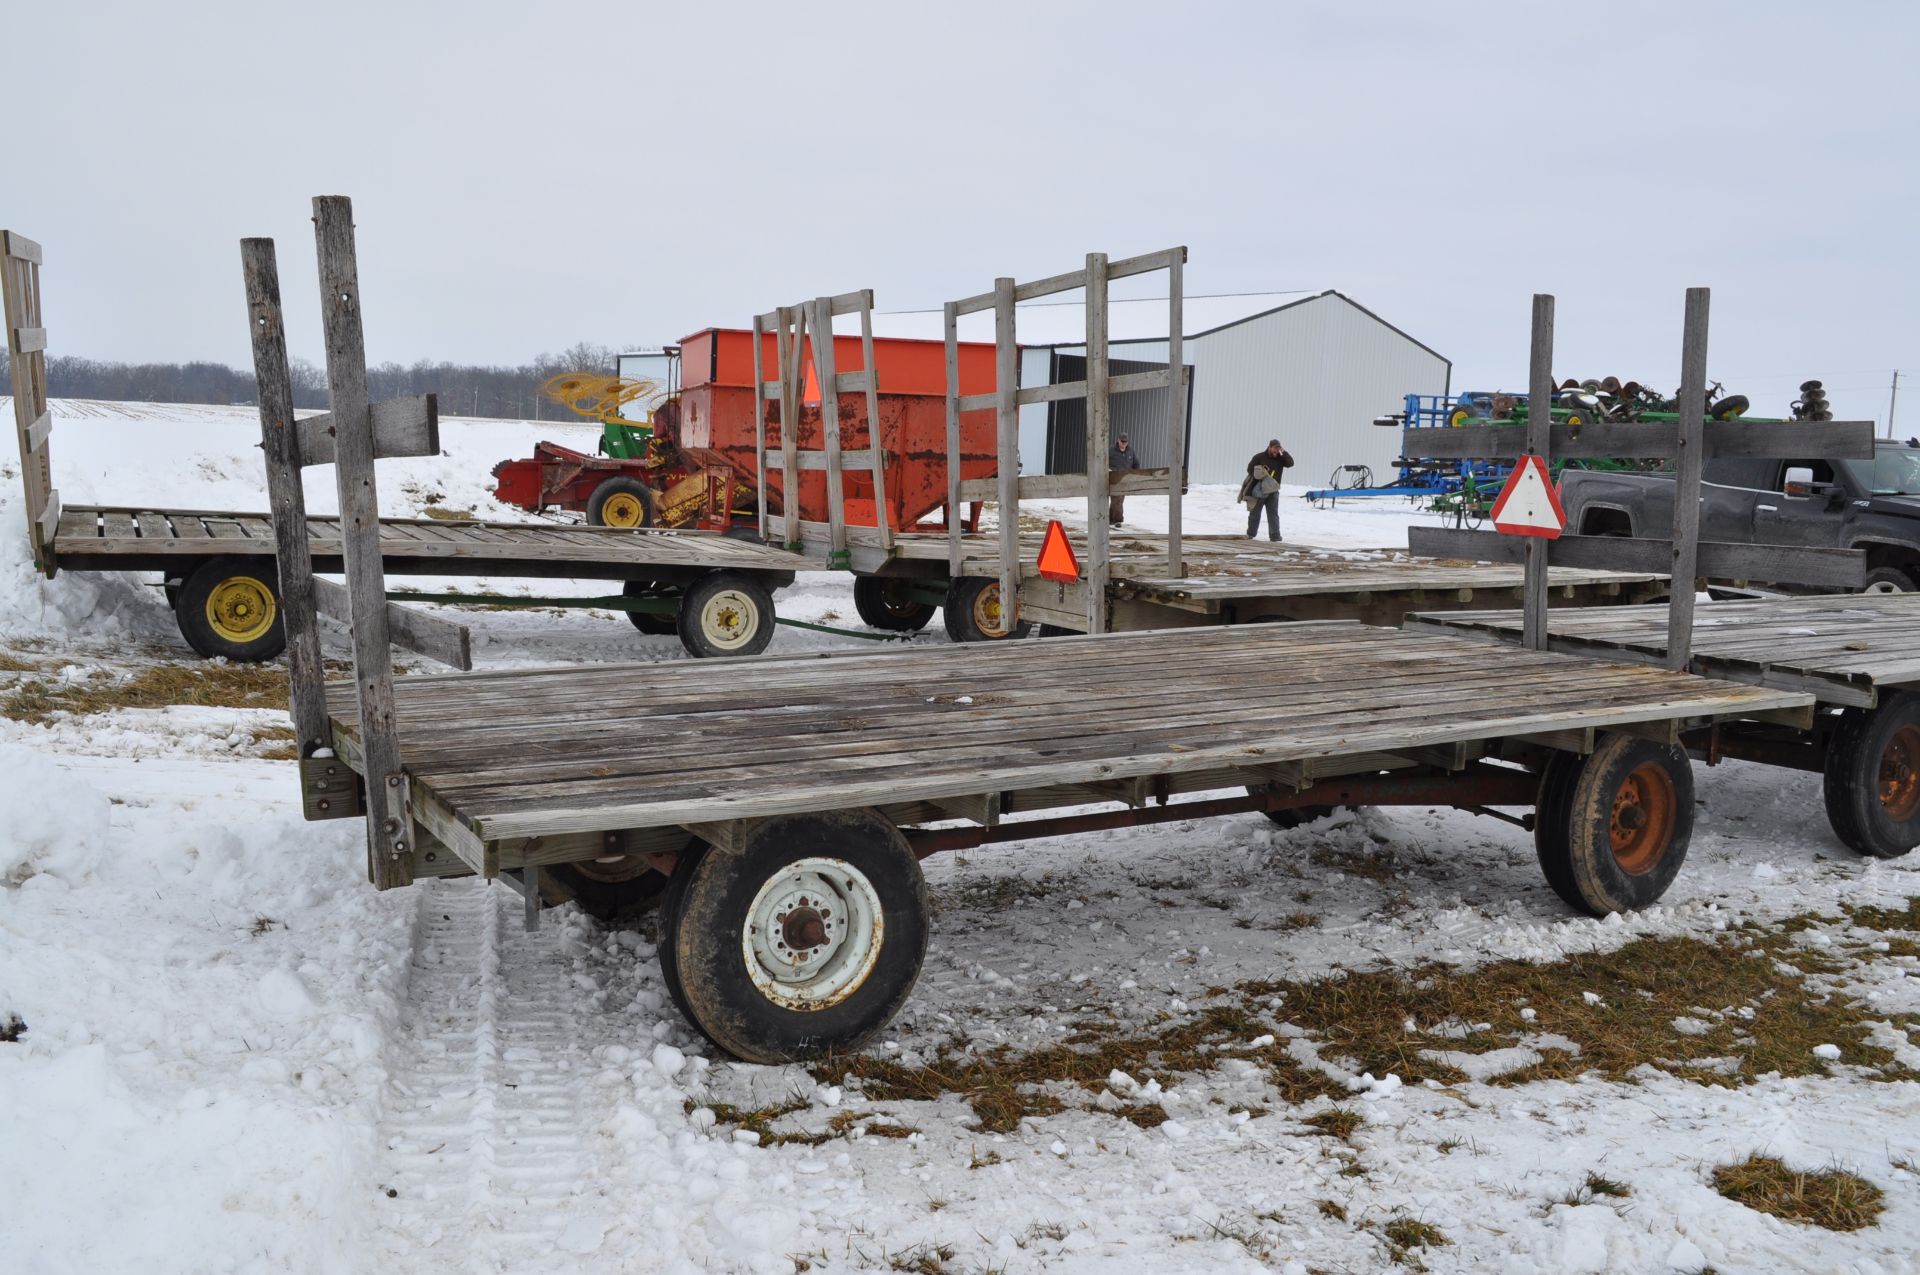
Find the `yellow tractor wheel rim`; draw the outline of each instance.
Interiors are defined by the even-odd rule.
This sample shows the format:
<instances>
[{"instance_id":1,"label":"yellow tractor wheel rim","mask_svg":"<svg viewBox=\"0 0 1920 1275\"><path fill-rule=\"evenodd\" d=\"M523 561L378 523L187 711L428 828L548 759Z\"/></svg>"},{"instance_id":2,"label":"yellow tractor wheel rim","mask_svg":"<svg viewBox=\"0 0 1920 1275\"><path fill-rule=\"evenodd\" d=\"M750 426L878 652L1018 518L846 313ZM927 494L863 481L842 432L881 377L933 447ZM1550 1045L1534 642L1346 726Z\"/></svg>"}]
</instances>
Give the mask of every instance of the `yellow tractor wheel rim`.
<instances>
[{"instance_id":1,"label":"yellow tractor wheel rim","mask_svg":"<svg viewBox=\"0 0 1920 1275\"><path fill-rule=\"evenodd\" d=\"M998 582L993 582L976 594L973 607L973 617L976 627L985 635L992 638L1002 638L1009 634L1005 624Z\"/></svg>"},{"instance_id":2,"label":"yellow tractor wheel rim","mask_svg":"<svg viewBox=\"0 0 1920 1275\"><path fill-rule=\"evenodd\" d=\"M248 576L234 576L220 581L209 593L205 607L207 619L211 628L222 640L245 644L261 639L271 629L277 614L277 605L271 588L262 581Z\"/></svg>"},{"instance_id":3,"label":"yellow tractor wheel rim","mask_svg":"<svg viewBox=\"0 0 1920 1275\"><path fill-rule=\"evenodd\" d=\"M645 524L646 506L643 500L634 494L626 492L618 492L609 496L602 506L601 514L606 525L616 527L637 527Z\"/></svg>"}]
</instances>

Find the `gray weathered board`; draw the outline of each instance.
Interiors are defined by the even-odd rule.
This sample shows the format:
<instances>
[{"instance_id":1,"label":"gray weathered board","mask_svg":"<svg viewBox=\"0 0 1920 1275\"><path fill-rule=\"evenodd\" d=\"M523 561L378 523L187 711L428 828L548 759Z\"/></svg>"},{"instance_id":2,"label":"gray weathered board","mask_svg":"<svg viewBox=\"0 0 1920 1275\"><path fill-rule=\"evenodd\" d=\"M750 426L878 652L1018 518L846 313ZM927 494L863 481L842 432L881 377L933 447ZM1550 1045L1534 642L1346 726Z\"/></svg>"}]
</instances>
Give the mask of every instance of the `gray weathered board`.
<instances>
[{"instance_id":1,"label":"gray weathered board","mask_svg":"<svg viewBox=\"0 0 1920 1275\"><path fill-rule=\"evenodd\" d=\"M621 579L623 569L659 566L778 571L814 570L818 563L777 548L710 533L428 519L382 519L380 548L390 565L420 563L436 574L565 574L557 568ZM69 506L62 511L55 545L66 566L87 569L164 569L167 560L234 554L272 556L275 548L271 520L265 513ZM338 570L342 539L338 517L312 516L308 520L313 555L322 570ZM133 560L154 562L146 568L124 565Z\"/></svg>"},{"instance_id":2,"label":"gray weathered board","mask_svg":"<svg viewBox=\"0 0 1920 1275\"><path fill-rule=\"evenodd\" d=\"M1694 618L1692 670L1719 679L1805 691L1828 703L1871 707L1881 689L1920 682L1920 594L1877 594L1803 597L1715 602L1699 607ZM1667 654L1668 608L1663 605L1553 611L1549 620L1549 650L1660 664ZM1516 611L1483 611L1412 615L1407 621L1408 628L1455 635L1472 634L1504 641L1517 641L1522 620Z\"/></svg>"},{"instance_id":3,"label":"gray weathered board","mask_svg":"<svg viewBox=\"0 0 1920 1275\"><path fill-rule=\"evenodd\" d=\"M1523 572L1512 565L1424 557L1393 549L1335 551L1276 546L1236 536L1188 536L1183 543L1185 576L1167 575L1165 536L1120 531L1110 538L1111 587L1118 595L1140 597L1189 610L1216 612L1223 602L1252 598L1373 593L1443 593L1514 589L1522 585ZM1666 577L1654 571L1611 571L1555 567L1549 575L1553 588L1599 594L1620 592L1618 586L1663 582ZM996 545L969 537L963 542L962 575L991 576L999 570ZM941 561L948 557L947 537L920 533L897 537L901 557ZM1029 564L1036 559L1043 535L1030 531L1022 535L1021 559ZM1085 536L1073 531L1068 538L1078 556L1086 552Z\"/></svg>"},{"instance_id":4,"label":"gray weathered board","mask_svg":"<svg viewBox=\"0 0 1920 1275\"><path fill-rule=\"evenodd\" d=\"M1808 695L1718 682L1631 664L1492 650L1483 642L1329 621L868 653L766 657L737 662L718 683L706 664L607 666L396 679L396 715L404 762L422 821L470 863L497 864L496 847L509 840L725 823L739 818L918 801L927 802L1193 772L1280 773L1288 764L1476 740L1746 715L1810 705ZM336 748L357 767L356 710L351 685L336 682L327 691ZM1115 665L1149 674L1114 682Z\"/></svg>"}]
</instances>

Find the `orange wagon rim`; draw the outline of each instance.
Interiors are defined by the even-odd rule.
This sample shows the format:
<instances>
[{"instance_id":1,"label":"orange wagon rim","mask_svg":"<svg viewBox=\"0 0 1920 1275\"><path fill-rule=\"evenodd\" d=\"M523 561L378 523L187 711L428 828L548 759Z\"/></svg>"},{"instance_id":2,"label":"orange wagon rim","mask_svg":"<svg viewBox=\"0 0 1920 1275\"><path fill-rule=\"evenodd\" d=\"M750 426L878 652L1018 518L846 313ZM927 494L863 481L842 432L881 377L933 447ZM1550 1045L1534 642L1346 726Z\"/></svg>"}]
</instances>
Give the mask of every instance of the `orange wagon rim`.
<instances>
[{"instance_id":1,"label":"orange wagon rim","mask_svg":"<svg viewBox=\"0 0 1920 1275\"><path fill-rule=\"evenodd\" d=\"M1894 732L1882 753L1878 777L1879 796L1885 815L1897 822L1909 821L1920 809L1920 727L1905 725Z\"/></svg>"},{"instance_id":2,"label":"orange wagon rim","mask_svg":"<svg viewBox=\"0 0 1920 1275\"><path fill-rule=\"evenodd\" d=\"M1610 818L1611 849L1620 868L1630 875L1645 875L1660 863L1669 848L1676 819L1678 801L1672 778L1663 766L1647 762L1624 777L1615 793Z\"/></svg>"}]
</instances>

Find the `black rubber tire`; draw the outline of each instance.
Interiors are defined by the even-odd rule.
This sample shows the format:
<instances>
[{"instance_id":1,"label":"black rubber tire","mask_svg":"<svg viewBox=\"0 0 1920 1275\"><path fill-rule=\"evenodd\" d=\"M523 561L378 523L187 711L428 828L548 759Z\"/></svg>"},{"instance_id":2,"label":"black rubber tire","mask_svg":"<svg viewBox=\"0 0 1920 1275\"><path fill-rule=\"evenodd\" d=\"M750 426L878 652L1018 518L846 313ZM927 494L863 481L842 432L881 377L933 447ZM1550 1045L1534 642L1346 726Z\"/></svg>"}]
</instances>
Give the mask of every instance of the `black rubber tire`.
<instances>
[{"instance_id":1,"label":"black rubber tire","mask_svg":"<svg viewBox=\"0 0 1920 1275\"><path fill-rule=\"evenodd\" d=\"M1718 421L1734 419L1744 414L1750 408L1750 402L1747 396L1736 394L1718 399L1710 405L1707 413L1709 418Z\"/></svg>"},{"instance_id":2,"label":"black rubber tire","mask_svg":"<svg viewBox=\"0 0 1920 1275\"><path fill-rule=\"evenodd\" d=\"M942 609L944 626L950 639L957 643L986 642L1026 638L1032 630L1031 622L1018 621L1009 632L986 629L975 617L976 607L988 593L997 598L999 585L997 579L977 578L961 578L950 581L946 602Z\"/></svg>"},{"instance_id":3,"label":"black rubber tire","mask_svg":"<svg viewBox=\"0 0 1920 1275\"><path fill-rule=\"evenodd\" d=\"M620 523L623 527L650 527L656 522L658 509L657 498L653 490L640 480L624 476L616 476L603 481L591 492L586 509L586 520L592 526L607 526L605 507L609 500L618 495L624 494L638 497L643 511L640 523Z\"/></svg>"},{"instance_id":4,"label":"black rubber tire","mask_svg":"<svg viewBox=\"0 0 1920 1275\"><path fill-rule=\"evenodd\" d=\"M1463 427L1466 423L1483 418L1486 413L1480 404L1465 400L1459 400L1447 409L1446 421L1449 427Z\"/></svg>"},{"instance_id":5,"label":"black rubber tire","mask_svg":"<svg viewBox=\"0 0 1920 1275\"><path fill-rule=\"evenodd\" d=\"M1823 780L1826 810L1832 830L1847 847L1864 856L1887 859L1905 856L1920 840L1920 806L1901 819L1890 809L1881 785L1901 772L1888 773L1894 765L1907 772L1914 769L1913 734L1904 740L1904 765L1889 755L1896 736L1910 730L1920 732L1920 697L1897 692L1888 694L1874 710L1851 708L1843 711L1838 725L1828 740Z\"/></svg>"},{"instance_id":6,"label":"black rubber tire","mask_svg":"<svg viewBox=\"0 0 1920 1275\"><path fill-rule=\"evenodd\" d=\"M751 828L739 852L702 854L688 871L677 900L672 959L690 1020L718 1049L745 1061L773 1065L859 1049L891 1021L910 995L922 966L930 924L930 899L916 857L899 829L875 811L865 809L773 817ZM749 972L746 929L757 894L795 863L810 858L829 858L853 866L870 884L879 903L879 946L869 968L836 1000L813 1009L784 1006L761 989Z\"/></svg>"},{"instance_id":7,"label":"black rubber tire","mask_svg":"<svg viewBox=\"0 0 1920 1275\"><path fill-rule=\"evenodd\" d=\"M163 577L162 585L164 597L169 609L177 612L182 585L168 581Z\"/></svg>"},{"instance_id":8,"label":"black rubber tire","mask_svg":"<svg viewBox=\"0 0 1920 1275\"><path fill-rule=\"evenodd\" d=\"M696 658L738 657L755 655L765 650L772 639L775 626L775 611L771 593L753 576L741 572L719 571L700 577L683 595L677 619L677 630L684 648ZM703 622L709 603L725 592L733 594L733 600L746 608L738 633L730 637L723 632L708 633Z\"/></svg>"},{"instance_id":9,"label":"black rubber tire","mask_svg":"<svg viewBox=\"0 0 1920 1275\"><path fill-rule=\"evenodd\" d=\"M1081 636L1082 631L1062 626L1045 623L1037 625L1037 633L1040 638L1047 638Z\"/></svg>"},{"instance_id":10,"label":"black rubber tire","mask_svg":"<svg viewBox=\"0 0 1920 1275\"><path fill-rule=\"evenodd\" d=\"M687 1003L680 975L677 954L678 934L687 882L712 847L696 838L678 856L674 870L670 875L660 901L660 935L657 950L664 985L674 1005L688 1024L700 1030Z\"/></svg>"},{"instance_id":11,"label":"black rubber tire","mask_svg":"<svg viewBox=\"0 0 1920 1275\"><path fill-rule=\"evenodd\" d=\"M1897 567L1883 566L1870 570L1865 577L1862 592L1876 593L1893 592L1911 592L1916 590L1915 578L1907 571Z\"/></svg>"},{"instance_id":12,"label":"black rubber tire","mask_svg":"<svg viewBox=\"0 0 1920 1275\"><path fill-rule=\"evenodd\" d=\"M1564 798L1555 798L1556 811L1540 811L1541 816L1553 815L1560 828L1535 839L1548 882L1570 907L1593 916L1636 910L1656 902L1670 886L1684 862L1694 819L1694 787L1690 763L1681 749L1610 732L1601 737L1593 753L1577 762ZM1616 798L1637 775L1663 791L1654 804L1665 804L1667 821L1664 838L1655 824L1646 847L1631 847L1625 860L1615 848ZM1644 810L1638 801L1628 805Z\"/></svg>"},{"instance_id":13,"label":"black rubber tire","mask_svg":"<svg viewBox=\"0 0 1920 1275\"><path fill-rule=\"evenodd\" d=\"M645 912L659 902L668 884L665 875L642 865L640 871L624 880L602 879L608 875L594 872L601 865L559 864L540 868L543 903L572 902L588 914L603 921L616 921Z\"/></svg>"},{"instance_id":14,"label":"black rubber tire","mask_svg":"<svg viewBox=\"0 0 1920 1275\"><path fill-rule=\"evenodd\" d=\"M227 556L206 560L188 574L181 585L175 607L176 622L188 645L204 658L223 657L234 662L253 663L269 661L284 651L286 640L274 562L269 558ZM270 624L257 636L242 641L218 631L208 605L222 585L241 584L257 596L261 589L274 611Z\"/></svg>"},{"instance_id":15,"label":"black rubber tire","mask_svg":"<svg viewBox=\"0 0 1920 1275\"><path fill-rule=\"evenodd\" d=\"M1537 859L1545 879L1558 897L1577 907L1578 892L1572 876L1567 836L1573 786L1581 767L1581 758L1576 754L1555 750L1541 773L1536 803L1534 835Z\"/></svg>"},{"instance_id":16,"label":"black rubber tire","mask_svg":"<svg viewBox=\"0 0 1920 1275\"><path fill-rule=\"evenodd\" d=\"M633 626L643 634L651 636L666 636L678 634L678 615L665 615L646 612L628 611L626 615ZM628 598L664 596L670 592L654 582L646 581L628 581L623 588L623 596Z\"/></svg>"},{"instance_id":17,"label":"black rubber tire","mask_svg":"<svg viewBox=\"0 0 1920 1275\"><path fill-rule=\"evenodd\" d=\"M871 627L894 632L916 632L924 629L931 621L937 608L933 605L904 596L906 590L913 587L916 582L904 579L868 576L857 576L852 584L855 608L861 619Z\"/></svg>"},{"instance_id":18,"label":"black rubber tire","mask_svg":"<svg viewBox=\"0 0 1920 1275\"><path fill-rule=\"evenodd\" d=\"M1284 830L1291 830L1318 819L1332 815L1344 807L1326 805L1317 805L1262 812L1266 818L1277 827ZM1267 785L1248 785L1246 789L1249 796L1262 796L1271 788Z\"/></svg>"}]
</instances>

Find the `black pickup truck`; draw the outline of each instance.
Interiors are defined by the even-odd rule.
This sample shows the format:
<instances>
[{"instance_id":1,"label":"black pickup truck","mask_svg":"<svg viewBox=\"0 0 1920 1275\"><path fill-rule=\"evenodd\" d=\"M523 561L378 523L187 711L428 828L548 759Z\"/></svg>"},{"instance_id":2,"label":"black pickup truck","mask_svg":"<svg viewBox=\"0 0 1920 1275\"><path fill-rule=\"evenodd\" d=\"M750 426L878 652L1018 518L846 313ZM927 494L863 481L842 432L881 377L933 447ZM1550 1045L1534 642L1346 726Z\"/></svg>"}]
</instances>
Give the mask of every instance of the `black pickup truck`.
<instances>
[{"instance_id":1,"label":"black pickup truck","mask_svg":"<svg viewBox=\"0 0 1920 1275\"><path fill-rule=\"evenodd\" d=\"M1920 438L1901 443L1878 443L1873 460L1713 458L1704 465L1700 536L1702 540L1864 549L1867 554L1867 590L1879 592L1920 590ZM1671 474L1592 472L1568 468L1560 478L1568 529L1584 535L1664 536L1672 526L1673 486Z\"/></svg>"}]
</instances>

